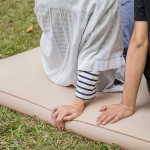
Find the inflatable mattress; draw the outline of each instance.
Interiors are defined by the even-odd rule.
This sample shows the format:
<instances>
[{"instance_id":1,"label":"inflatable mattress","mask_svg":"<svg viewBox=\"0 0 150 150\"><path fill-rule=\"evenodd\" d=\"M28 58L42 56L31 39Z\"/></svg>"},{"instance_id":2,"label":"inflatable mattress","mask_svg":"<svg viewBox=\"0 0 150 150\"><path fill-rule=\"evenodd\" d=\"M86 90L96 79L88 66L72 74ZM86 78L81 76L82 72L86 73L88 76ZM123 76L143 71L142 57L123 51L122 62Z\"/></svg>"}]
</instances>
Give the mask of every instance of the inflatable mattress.
<instances>
[{"instance_id":1,"label":"inflatable mattress","mask_svg":"<svg viewBox=\"0 0 150 150\"><path fill-rule=\"evenodd\" d=\"M55 106L72 104L74 100L75 96L75 87L72 86L68 87L62 87L55 84L51 82L45 74L43 70L41 59L41 54L40 47L33 49L17 55L1 60L0 61L0 105L4 106L25 114L38 116L40 119L53 125L53 122L50 116L52 108ZM105 126L98 126L95 121L100 112L98 112L99 108L103 105L119 103L121 101L122 93L111 93L97 92L97 98L86 103L85 109L83 113L77 118L72 121L65 122L66 129L71 130L83 136L93 140L106 142L111 145L114 143L118 143L120 148L124 149L135 150L150 150L150 98L147 90L145 78L143 77L140 87L137 99L135 114L114 124L109 124Z\"/></svg>"}]
</instances>

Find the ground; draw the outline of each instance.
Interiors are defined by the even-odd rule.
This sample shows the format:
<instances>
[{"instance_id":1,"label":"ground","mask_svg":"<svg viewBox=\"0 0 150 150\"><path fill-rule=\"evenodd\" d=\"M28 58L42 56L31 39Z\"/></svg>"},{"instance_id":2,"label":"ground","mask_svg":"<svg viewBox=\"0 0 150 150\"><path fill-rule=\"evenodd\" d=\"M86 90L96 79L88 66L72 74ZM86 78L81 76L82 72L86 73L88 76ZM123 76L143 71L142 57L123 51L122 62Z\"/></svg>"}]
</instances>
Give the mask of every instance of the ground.
<instances>
[{"instance_id":1,"label":"ground","mask_svg":"<svg viewBox=\"0 0 150 150\"><path fill-rule=\"evenodd\" d=\"M41 121L35 116L30 116L20 113L14 111L10 109L5 108L1 106L0 109L0 149L5 149L9 150L14 149L24 149L28 150L33 149L48 149L52 150L59 149L74 149L78 150L82 149L89 150L120 150L116 144L112 147L106 143L93 141L74 133L67 131L62 131L48 124ZM0 0L0 55L1 53L0 60L11 56L31 49L39 46L40 42L40 38L42 33L42 31L38 25L36 17L34 13L34 0ZM33 25L33 31L27 33L26 30L29 26Z\"/></svg>"}]
</instances>

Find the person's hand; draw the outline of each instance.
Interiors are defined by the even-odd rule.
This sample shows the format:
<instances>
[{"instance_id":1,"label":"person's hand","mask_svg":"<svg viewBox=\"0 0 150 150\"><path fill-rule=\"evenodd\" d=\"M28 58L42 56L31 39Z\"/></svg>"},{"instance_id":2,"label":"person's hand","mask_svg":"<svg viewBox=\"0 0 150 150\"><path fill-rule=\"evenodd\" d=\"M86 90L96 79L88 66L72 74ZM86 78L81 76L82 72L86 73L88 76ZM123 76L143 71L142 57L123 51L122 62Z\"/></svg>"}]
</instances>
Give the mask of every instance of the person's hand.
<instances>
[{"instance_id":1,"label":"person's hand","mask_svg":"<svg viewBox=\"0 0 150 150\"><path fill-rule=\"evenodd\" d=\"M101 107L100 111L99 109L100 112L105 111L99 115L96 120L97 124L98 125L102 125L100 124L104 125L108 124L110 121L112 124L115 123L120 120L130 116L133 115L134 111L135 110L133 110L126 105L125 105L121 103L120 104L106 105Z\"/></svg>"},{"instance_id":2,"label":"person's hand","mask_svg":"<svg viewBox=\"0 0 150 150\"><path fill-rule=\"evenodd\" d=\"M84 105L82 106L76 105L78 104L74 104L72 105L68 105L55 107L53 108L51 113L51 117L53 120L55 127L58 127L59 129L63 129L65 128L64 123L64 121L70 121L74 119L80 115L81 115L84 109Z\"/></svg>"}]
</instances>

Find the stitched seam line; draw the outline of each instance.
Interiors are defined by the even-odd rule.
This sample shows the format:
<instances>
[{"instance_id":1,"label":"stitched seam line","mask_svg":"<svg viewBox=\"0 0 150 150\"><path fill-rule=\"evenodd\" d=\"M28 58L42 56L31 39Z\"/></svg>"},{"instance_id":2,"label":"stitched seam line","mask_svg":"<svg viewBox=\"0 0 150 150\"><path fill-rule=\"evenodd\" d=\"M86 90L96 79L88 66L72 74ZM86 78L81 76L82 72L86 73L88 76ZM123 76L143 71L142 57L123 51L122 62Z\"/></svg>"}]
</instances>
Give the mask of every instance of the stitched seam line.
<instances>
[{"instance_id":1,"label":"stitched seam line","mask_svg":"<svg viewBox=\"0 0 150 150\"><path fill-rule=\"evenodd\" d=\"M77 121L87 124L97 127L99 127L110 131L118 133L124 135L134 138L139 140L143 140L142 141L150 143L150 141L149 141L135 137L130 135L119 132L109 129L95 125L94 125L90 123L85 122L78 120L74 119L73 121ZM34 104L38 106L46 109L52 111L52 110L42 106L38 104L32 102L28 100L22 98L14 95L0 90L0 92L4 93L5 94L11 95L12 96L26 101L30 103Z\"/></svg>"}]
</instances>

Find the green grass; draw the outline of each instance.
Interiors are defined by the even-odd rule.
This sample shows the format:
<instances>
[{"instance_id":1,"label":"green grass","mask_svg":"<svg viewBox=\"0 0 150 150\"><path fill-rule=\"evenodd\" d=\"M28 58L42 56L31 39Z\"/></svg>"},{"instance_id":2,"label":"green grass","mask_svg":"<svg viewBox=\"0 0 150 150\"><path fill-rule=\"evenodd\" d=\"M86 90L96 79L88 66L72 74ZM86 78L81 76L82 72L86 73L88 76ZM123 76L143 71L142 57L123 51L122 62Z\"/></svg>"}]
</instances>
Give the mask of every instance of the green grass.
<instances>
[{"instance_id":1,"label":"green grass","mask_svg":"<svg viewBox=\"0 0 150 150\"><path fill-rule=\"evenodd\" d=\"M52 150L59 149L74 149L81 150L79 149L96 150L119 150L118 146L114 144L114 147L109 146L107 143L97 142L90 140L75 133L72 133L68 131L62 131L54 127L39 120L37 117L33 116L32 117L21 113L16 112L10 109L7 109L3 107L0 107L0 149L5 149L9 150L16 149L23 149L27 150L34 149L48 149ZM3 59L11 56L31 49L39 46L41 36L42 32L38 24L33 10L34 6L34 0L0 0L0 53L2 56L0 59ZM26 29L33 23L34 31L26 34Z\"/></svg>"},{"instance_id":2,"label":"green grass","mask_svg":"<svg viewBox=\"0 0 150 150\"><path fill-rule=\"evenodd\" d=\"M13 55L29 50L38 46L39 46L40 36L41 38L42 31L39 26L33 10L34 8L34 0L24 0L26 1L20 0L0 0L0 54L4 55L3 56L1 59L6 58ZM26 32L26 29L30 26L32 25L32 23L34 27L34 31L29 33Z\"/></svg>"},{"instance_id":3,"label":"green grass","mask_svg":"<svg viewBox=\"0 0 150 150\"><path fill-rule=\"evenodd\" d=\"M108 143L97 142L90 140L75 133L74 133L67 131L62 131L44 122L40 121L40 119L34 116L30 116L16 112L10 109L7 109L1 106L0 111L0 148L5 149L37 149L41 150L46 149L51 149L49 150L56 149L67 150L71 149L82 150L82 149L87 150L119 150L116 144L116 146L112 147L107 144Z\"/></svg>"}]
</instances>

